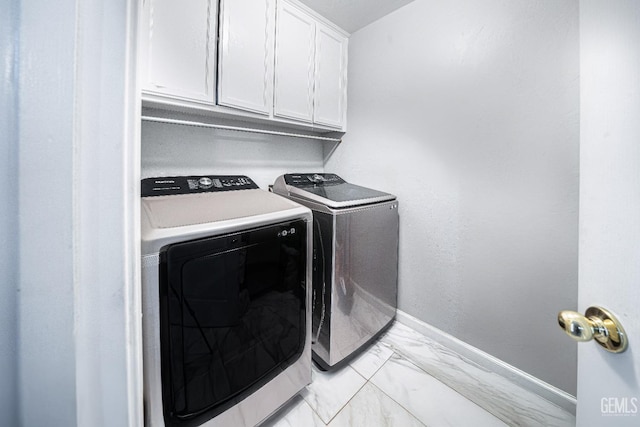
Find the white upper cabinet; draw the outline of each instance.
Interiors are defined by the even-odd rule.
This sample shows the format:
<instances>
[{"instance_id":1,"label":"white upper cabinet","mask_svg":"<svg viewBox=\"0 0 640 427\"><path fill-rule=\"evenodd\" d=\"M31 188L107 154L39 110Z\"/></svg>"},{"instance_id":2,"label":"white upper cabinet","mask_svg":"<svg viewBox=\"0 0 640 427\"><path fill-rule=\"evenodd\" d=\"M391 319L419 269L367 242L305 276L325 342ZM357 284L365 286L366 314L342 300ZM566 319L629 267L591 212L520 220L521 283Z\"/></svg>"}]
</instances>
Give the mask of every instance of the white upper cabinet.
<instances>
[{"instance_id":1,"label":"white upper cabinet","mask_svg":"<svg viewBox=\"0 0 640 427\"><path fill-rule=\"evenodd\" d=\"M315 20L310 16L291 4L284 1L279 1L277 13L274 93L274 116L301 120L311 123L313 119L313 110L315 55Z\"/></svg>"},{"instance_id":2,"label":"white upper cabinet","mask_svg":"<svg viewBox=\"0 0 640 427\"><path fill-rule=\"evenodd\" d=\"M214 105L216 58L217 0L192 0L186 1L164 0L144 0L143 5L143 16L141 30L141 66L143 91L148 94Z\"/></svg>"},{"instance_id":3,"label":"white upper cabinet","mask_svg":"<svg viewBox=\"0 0 640 427\"><path fill-rule=\"evenodd\" d=\"M346 116L346 95L347 47L348 39L336 31L322 24L318 23L316 27L315 83L314 106L313 122L315 123L340 128L344 127Z\"/></svg>"},{"instance_id":4,"label":"white upper cabinet","mask_svg":"<svg viewBox=\"0 0 640 427\"><path fill-rule=\"evenodd\" d=\"M220 37L219 46L220 52L218 68L218 104L267 115L271 114L273 91L273 50L275 27L275 0L220 0Z\"/></svg>"},{"instance_id":5,"label":"white upper cabinet","mask_svg":"<svg viewBox=\"0 0 640 427\"><path fill-rule=\"evenodd\" d=\"M276 28L276 39L274 93L274 116L299 120L311 123L341 129L345 127L346 109L346 94L347 36L330 27L288 1L280 0L278 4Z\"/></svg>"},{"instance_id":6,"label":"white upper cabinet","mask_svg":"<svg viewBox=\"0 0 640 427\"><path fill-rule=\"evenodd\" d=\"M317 131L346 130L347 34L296 0L142 0L143 6L140 30L140 70L143 106L187 112L191 111L216 117L246 120L290 126L306 126Z\"/></svg>"}]
</instances>

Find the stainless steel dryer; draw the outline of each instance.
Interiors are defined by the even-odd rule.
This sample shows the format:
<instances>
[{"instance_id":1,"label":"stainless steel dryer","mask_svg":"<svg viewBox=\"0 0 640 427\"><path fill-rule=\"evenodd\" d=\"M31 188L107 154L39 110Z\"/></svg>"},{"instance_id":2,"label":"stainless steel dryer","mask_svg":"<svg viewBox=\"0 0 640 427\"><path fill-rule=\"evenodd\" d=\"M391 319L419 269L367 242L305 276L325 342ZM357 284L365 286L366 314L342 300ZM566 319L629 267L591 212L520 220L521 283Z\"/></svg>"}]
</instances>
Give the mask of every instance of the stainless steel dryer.
<instances>
[{"instance_id":1,"label":"stainless steel dryer","mask_svg":"<svg viewBox=\"0 0 640 427\"><path fill-rule=\"evenodd\" d=\"M254 426L266 418L311 381L310 301L312 218L310 210L291 201L260 189L246 176L155 177L143 180L141 209L142 243L143 345L145 426Z\"/></svg>"},{"instance_id":2,"label":"stainless steel dryer","mask_svg":"<svg viewBox=\"0 0 640 427\"><path fill-rule=\"evenodd\" d=\"M272 188L274 192L285 196L312 209L314 218L312 324L312 347L314 360L325 370L347 360L379 335L394 320L397 304L398 250L399 232L398 202L393 195L348 183L335 174L296 173L283 175L277 178Z\"/></svg>"}]
</instances>

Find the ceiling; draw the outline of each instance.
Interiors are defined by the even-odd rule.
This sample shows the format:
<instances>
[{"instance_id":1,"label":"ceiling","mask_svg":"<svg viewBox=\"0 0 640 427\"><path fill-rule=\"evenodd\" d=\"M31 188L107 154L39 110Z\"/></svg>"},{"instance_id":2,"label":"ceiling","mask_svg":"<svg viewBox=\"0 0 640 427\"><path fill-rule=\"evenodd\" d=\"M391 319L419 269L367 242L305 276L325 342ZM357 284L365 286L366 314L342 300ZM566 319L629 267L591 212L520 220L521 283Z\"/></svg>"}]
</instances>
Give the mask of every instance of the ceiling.
<instances>
[{"instance_id":1,"label":"ceiling","mask_svg":"<svg viewBox=\"0 0 640 427\"><path fill-rule=\"evenodd\" d=\"M340 27L350 33L354 32L390 13L399 8L413 1L414 0L298 0Z\"/></svg>"}]
</instances>

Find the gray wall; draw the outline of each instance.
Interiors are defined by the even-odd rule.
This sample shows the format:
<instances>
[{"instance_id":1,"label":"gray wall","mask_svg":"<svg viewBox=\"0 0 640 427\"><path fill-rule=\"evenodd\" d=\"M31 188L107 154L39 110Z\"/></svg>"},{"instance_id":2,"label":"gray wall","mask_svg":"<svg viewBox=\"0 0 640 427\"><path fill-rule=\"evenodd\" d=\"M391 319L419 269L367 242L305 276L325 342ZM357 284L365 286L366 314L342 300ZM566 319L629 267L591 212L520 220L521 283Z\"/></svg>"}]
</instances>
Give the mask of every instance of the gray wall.
<instances>
[{"instance_id":1,"label":"gray wall","mask_svg":"<svg viewBox=\"0 0 640 427\"><path fill-rule=\"evenodd\" d=\"M14 184L18 172L16 151L18 138L17 125L17 95L16 68L17 54L14 50L17 44L18 4L13 0L0 0L0 69L3 73L0 83L0 183L0 222L0 284L0 426L18 426L18 418L16 384L17 357L16 353L17 339L17 315L16 311L17 273L16 267L18 246L17 235L18 212L17 203L17 192Z\"/></svg>"},{"instance_id":2,"label":"gray wall","mask_svg":"<svg viewBox=\"0 0 640 427\"><path fill-rule=\"evenodd\" d=\"M267 189L280 174L298 171L318 172L323 170L323 146L324 142L287 137L282 137L231 131L224 131L178 125L143 122L142 133L142 177L167 176L186 174L240 174L250 176L262 189Z\"/></svg>"},{"instance_id":3,"label":"gray wall","mask_svg":"<svg viewBox=\"0 0 640 427\"><path fill-rule=\"evenodd\" d=\"M325 164L327 172L335 172L354 183L367 184L398 195L400 202L401 228L399 302L400 309L569 393L576 394L576 347L560 330L555 321L558 310L577 308L577 255L579 116L579 80L578 2L574 0L527 1L483 0L428 1L418 0L352 35L349 48L349 86L348 131L343 143Z\"/></svg>"}]
</instances>

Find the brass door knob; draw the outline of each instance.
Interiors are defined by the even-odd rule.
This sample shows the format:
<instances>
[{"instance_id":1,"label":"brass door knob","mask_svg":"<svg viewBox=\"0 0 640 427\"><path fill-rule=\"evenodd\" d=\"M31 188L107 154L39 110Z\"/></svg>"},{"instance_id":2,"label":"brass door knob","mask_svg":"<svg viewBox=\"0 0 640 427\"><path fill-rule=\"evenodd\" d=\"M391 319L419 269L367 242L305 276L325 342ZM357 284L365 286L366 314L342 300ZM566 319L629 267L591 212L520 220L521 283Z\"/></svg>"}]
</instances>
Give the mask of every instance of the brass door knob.
<instances>
[{"instance_id":1,"label":"brass door knob","mask_svg":"<svg viewBox=\"0 0 640 427\"><path fill-rule=\"evenodd\" d=\"M614 315L607 310L600 307L594 306L587 309L584 316L578 312L572 311L563 311L558 314L558 323L570 337L577 341L589 341L593 339L609 352L618 353L625 351L628 346L628 340L625 332L622 326Z\"/></svg>"}]
</instances>

